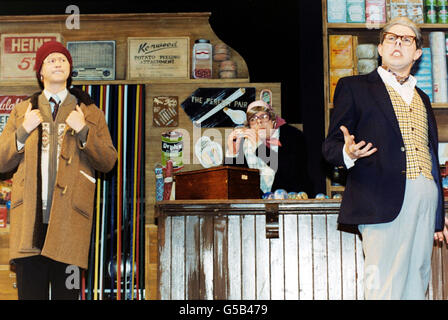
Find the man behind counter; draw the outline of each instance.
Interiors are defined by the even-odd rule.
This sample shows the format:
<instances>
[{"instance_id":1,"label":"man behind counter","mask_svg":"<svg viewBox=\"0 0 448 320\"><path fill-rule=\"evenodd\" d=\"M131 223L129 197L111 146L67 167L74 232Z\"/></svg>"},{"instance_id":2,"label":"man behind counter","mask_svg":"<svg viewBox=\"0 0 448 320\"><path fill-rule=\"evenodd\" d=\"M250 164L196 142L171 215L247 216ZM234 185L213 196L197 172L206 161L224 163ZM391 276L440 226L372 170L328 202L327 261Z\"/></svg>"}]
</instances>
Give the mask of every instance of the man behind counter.
<instances>
[{"instance_id":1,"label":"man behind counter","mask_svg":"<svg viewBox=\"0 0 448 320\"><path fill-rule=\"evenodd\" d=\"M301 131L285 123L285 121L274 113L271 106L261 100L257 100L248 105L246 115L247 119L245 128L236 128L228 135L226 156L224 164L236 165L260 170L260 188L262 193L273 192L281 188L289 192L306 192L309 196L312 192L311 184L307 172L304 135Z\"/></svg>"}]
</instances>

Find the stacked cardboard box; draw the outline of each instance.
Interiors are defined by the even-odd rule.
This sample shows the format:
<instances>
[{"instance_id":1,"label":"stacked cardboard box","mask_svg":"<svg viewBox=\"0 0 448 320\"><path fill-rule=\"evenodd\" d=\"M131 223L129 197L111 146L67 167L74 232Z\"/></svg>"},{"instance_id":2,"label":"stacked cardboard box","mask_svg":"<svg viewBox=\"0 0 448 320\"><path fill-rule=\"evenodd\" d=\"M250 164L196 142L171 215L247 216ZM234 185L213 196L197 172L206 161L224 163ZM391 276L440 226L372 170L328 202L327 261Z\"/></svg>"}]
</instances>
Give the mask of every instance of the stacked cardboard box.
<instances>
[{"instance_id":1,"label":"stacked cardboard box","mask_svg":"<svg viewBox=\"0 0 448 320\"><path fill-rule=\"evenodd\" d=\"M357 40L357 36L347 35L329 35L329 46L330 68L330 100L332 103L335 88L337 83L339 79L343 77L348 76L355 74L355 67L356 65L355 60L354 49L356 48Z\"/></svg>"},{"instance_id":2,"label":"stacked cardboard box","mask_svg":"<svg viewBox=\"0 0 448 320\"><path fill-rule=\"evenodd\" d=\"M363 23L367 22L368 24L377 23L383 23L397 16L406 16L417 23L424 23L425 9L424 0L341 0L327 0L327 21L330 23ZM446 0L438 0L442 2Z\"/></svg>"},{"instance_id":3,"label":"stacked cardboard box","mask_svg":"<svg viewBox=\"0 0 448 320\"><path fill-rule=\"evenodd\" d=\"M433 90L432 73L432 69L431 48L422 48L423 53L422 56L418 62L417 69L414 75L417 80L417 86L427 94L430 98L431 102L433 101Z\"/></svg>"}]
</instances>

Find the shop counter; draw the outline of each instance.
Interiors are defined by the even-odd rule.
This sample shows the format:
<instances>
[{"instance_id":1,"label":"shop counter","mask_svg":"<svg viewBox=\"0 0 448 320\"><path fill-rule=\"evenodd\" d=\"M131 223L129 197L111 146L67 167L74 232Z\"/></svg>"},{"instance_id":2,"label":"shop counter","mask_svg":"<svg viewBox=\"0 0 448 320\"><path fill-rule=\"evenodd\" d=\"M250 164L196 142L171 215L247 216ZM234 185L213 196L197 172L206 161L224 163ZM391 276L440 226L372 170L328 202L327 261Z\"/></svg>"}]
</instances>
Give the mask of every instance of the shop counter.
<instances>
[{"instance_id":1,"label":"shop counter","mask_svg":"<svg viewBox=\"0 0 448 320\"><path fill-rule=\"evenodd\" d=\"M340 299L347 300L363 299L363 255L361 238L356 229L342 231L336 222L341 200L326 199L322 200L179 200L158 202L155 207L158 227L158 299L188 299L267 300L271 299L304 300ZM447 273L447 246L434 246L432 262L433 269L427 299L445 299L447 295L446 279Z\"/></svg>"}]
</instances>

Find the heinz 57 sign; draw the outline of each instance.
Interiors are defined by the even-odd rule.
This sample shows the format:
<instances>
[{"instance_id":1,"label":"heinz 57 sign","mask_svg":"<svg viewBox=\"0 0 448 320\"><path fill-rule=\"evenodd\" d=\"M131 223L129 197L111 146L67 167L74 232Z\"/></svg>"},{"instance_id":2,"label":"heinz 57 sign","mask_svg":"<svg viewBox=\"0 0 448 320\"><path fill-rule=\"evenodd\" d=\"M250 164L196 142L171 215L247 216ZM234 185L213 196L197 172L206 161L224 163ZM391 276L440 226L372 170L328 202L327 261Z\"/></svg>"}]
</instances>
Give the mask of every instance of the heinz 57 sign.
<instances>
[{"instance_id":1,"label":"heinz 57 sign","mask_svg":"<svg viewBox=\"0 0 448 320\"><path fill-rule=\"evenodd\" d=\"M61 34L34 33L36 34L1 34L0 70L0 80L34 80L36 76L34 71L35 57L36 52L43 43L53 40L61 41Z\"/></svg>"}]
</instances>

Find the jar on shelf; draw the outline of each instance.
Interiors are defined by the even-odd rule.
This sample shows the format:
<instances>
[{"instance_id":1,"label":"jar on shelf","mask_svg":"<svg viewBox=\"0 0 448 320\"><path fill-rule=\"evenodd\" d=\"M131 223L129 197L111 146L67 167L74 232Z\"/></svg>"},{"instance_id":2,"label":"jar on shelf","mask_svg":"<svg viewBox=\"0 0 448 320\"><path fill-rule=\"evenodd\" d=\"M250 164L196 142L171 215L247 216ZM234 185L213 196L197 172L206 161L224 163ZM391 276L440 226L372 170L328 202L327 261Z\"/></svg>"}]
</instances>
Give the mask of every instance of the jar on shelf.
<instances>
[{"instance_id":1,"label":"jar on shelf","mask_svg":"<svg viewBox=\"0 0 448 320\"><path fill-rule=\"evenodd\" d=\"M212 78L212 46L209 40L205 39L197 39L193 47L192 70L194 78Z\"/></svg>"}]
</instances>

